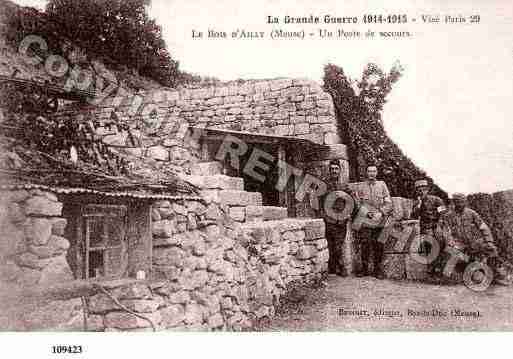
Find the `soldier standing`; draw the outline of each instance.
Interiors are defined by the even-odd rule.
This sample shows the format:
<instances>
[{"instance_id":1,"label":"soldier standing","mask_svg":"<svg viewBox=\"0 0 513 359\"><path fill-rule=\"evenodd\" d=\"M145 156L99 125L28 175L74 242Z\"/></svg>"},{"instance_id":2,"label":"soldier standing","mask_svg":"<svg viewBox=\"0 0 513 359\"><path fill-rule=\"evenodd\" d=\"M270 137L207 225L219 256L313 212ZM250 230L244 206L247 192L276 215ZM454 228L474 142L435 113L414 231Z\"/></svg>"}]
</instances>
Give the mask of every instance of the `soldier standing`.
<instances>
[{"instance_id":1,"label":"soldier standing","mask_svg":"<svg viewBox=\"0 0 513 359\"><path fill-rule=\"evenodd\" d=\"M357 191L358 200L361 206L363 205L367 206L369 210L366 216L375 221L379 221L390 214L393 208L391 199L388 188L385 182L376 180L378 171L376 166L372 165L367 166L367 180L359 185ZM361 269L357 276L362 277L370 274L369 266L372 252L374 268L374 276L379 279L384 279L382 264L384 245L378 240L383 227L373 228L363 226L356 233L360 246L362 265Z\"/></svg>"},{"instance_id":2,"label":"soldier standing","mask_svg":"<svg viewBox=\"0 0 513 359\"><path fill-rule=\"evenodd\" d=\"M429 184L426 178L415 182L416 193L417 197L413 205L413 211L411 217L420 220L420 234L430 236L434 240L436 240L435 231L440 215L445 209L444 202L439 197L429 194ZM441 256L438 256L429 266L429 272L433 275L438 275L442 268ZM431 244L427 241L420 242L419 251L426 256L428 257L432 249ZM439 241L441 251L443 249L441 241Z\"/></svg>"},{"instance_id":3,"label":"soldier standing","mask_svg":"<svg viewBox=\"0 0 513 359\"><path fill-rule=\"evenodd\" d=\"M346 232L341 223L338 223L337 219L325 213L324 203L328 194L334 191L347 191L347 186L342 183L340 176L341 170L339 162L336 160L331 160L329 164L329 172L328 176L325 180L327 187L327 194L321 198L321 202L322 206L321 210L322 216L325 222L325 233L328 244L329 257L328 266L329 273L334 273L341 276L346 276L347 272L344 265L343 256L343 245ZM335 202L333 210L341 212L340 203Z\"/></svg>"},{"instance_id":4,"label":"soldier standing","mask_svg":"<svg viewBox=\"0 0 513 359\"><path fill-rule=\"evenodd\" d=\"M445 210L444 202L439 197L429 194L429 185L427 180L423 179L415 182L416 193L417 197L413 205L412 219L420 219L420 233L423 234L433 235L441 213Z\"/></svg>"},{"instance_id":5,"label":"soldier standing","mask_svg":"<svg viewBox=\"0 0 513 359\"><path fill-rule=\"evenodd\" d=\"M508 277L502 261L498 255L498 250L494 243L493 237L490 229L477 212L467 207L466 196L460 193L453 194L454 209L449 210L441 216L437 231L439 231L447 246L453 247L469 256L470 261L477 260L486 264L493 270L495 283L505 285L509 285Z\"/></svg>"}]
</instances>

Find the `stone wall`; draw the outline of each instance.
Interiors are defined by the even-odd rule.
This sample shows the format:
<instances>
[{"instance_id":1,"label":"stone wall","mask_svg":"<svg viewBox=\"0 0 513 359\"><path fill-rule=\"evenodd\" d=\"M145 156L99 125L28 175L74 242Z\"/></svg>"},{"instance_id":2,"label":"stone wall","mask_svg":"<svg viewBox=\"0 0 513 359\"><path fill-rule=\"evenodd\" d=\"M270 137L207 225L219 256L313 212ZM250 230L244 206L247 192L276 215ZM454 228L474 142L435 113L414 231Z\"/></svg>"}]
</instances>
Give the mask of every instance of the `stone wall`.
<instances>
[{"instance_id":1,"label":"stone wall","mask_svg":"<svg viewBox=\"0 0 513 359\"><path fill-rule=\"evenodd\" d=\"M136 158L144 158L160 166L169 167L180 172L190 172L191 165L197 162L200 156L199 149L185 139L187 126L201 126L263 134L269 134L300 137L322 144L335 144L340 142L332 99L318 84L312 81L296 79L278 79L262 81L249 81L242 84L196 89L186 89L178 91L165 89L134 94L123 91L94 105L74 104L55 115L62 118L75 117L94 125L95 136L99 137L107 144Z\"/></svg>"},{"instance_id":2,"label":"stone wall","mask_svg":"<svg viewBox=\"0 0 513 359\"><path fill-rule=\"evenodd\" d=\"M109 293L130 310L147 317L149 321L128 313L103 292L88 299L88 330L101 331L152 331L152 322L158 330L239 330L250 329L258 319L273 315L280 298L297 284L305 284L319 279L326 273L328 253L323 220L307 219L299 220L293 219L269 221L258 221L242 224L230 217L230 207L214 201L205 204L199 201L186 200L178 202L159 201L154 204L152 212L153 224L153 269L151 282L108 288Z\"/></svg>"},{"instance_id":3,"label":"stone wall","mask_svg":"<svg viewBox=\"0 0 513 359\"><path fill-rule=\"evenodd\" d=\"M127 288L115 288L108 292L128 308L149 318L159 330L238 330L251 329L258 319L272 316L281 297L298 284L304 284L320 278L327 268L327 243L324 237L322 222L314 221L307 224L297 220L289 220L286 225L270 221L263 226L255 225L231 234L219 230L219 225L208 225L205 230L192 230L173 237L178 240L173 244L159 245L154 248L155 272L160 279L146 285L140 284ZM97 294L89 299L89 330L126 331L152 330L152 324L123 310L105 294Z\"/></svg>"},{"instance_id":4,"label":"stone wall","mask_svg":"<svg viewBox=\"0 0 513 359\"><path fill-rule=\"evenodd\" d=\"M153 314L161 329L210 330L214 329L239 330L250 328L258 319L273 315L280 298L297 284L303 285L319 279L326 273L328 254L323 221L314 219L287 219L241 223L238 215L234 219L232 206L228 205L221 194L219 203L214 198L207 204L191 201L181 203L159 202L155 204L153 211L154 246L153 251L153 278L164 283L154 290L156 300L160 305L155 304ZM239 206L243 214L256 205ZM149 323L139 321L141 326L148 328ZM105 316L105 327L108 328L108 320Z\"/></svg>"},{"instance_id":5,"label":"stone wall","mask_svg":"<svg viewBox=\"0 0 513 359\"><path fill-rule=\"evenodd\" d=\"M261 206L261 194L235 190L212 189L204 193L205 200L156 201L152 207L152 268L146 281L115 286L107 285L106 289L110 294L99 293L87 298L87 329L113 331L152 330L152 323L160 330L239 330L250 329L260 318L272 316L281 298L297 285L304 285L320 279L326 274L328 254L323 221L318 219L284 219L283 212L276 208ZM37 190L3 193L1 202L2 242L0 277L3 290L19 289L71 282L74 278L65 258L69 243L63 236L67 221L61 215L62 205L54 194ZM81 299L63 301L35 302L18 306L14 303L0 310L0 328L19 330L83 330ZM149 321L126 311L126 308L150 319Z\"/></svg>"},{"instance_id":6,"label":"stone wall","mask_svg":"<svg viewBox=\"0 0 513 359\"><path fill-rule=\"evenodd\" d=\"M36 285L45 285L72 280L73 276L65 256L70 245L67 239L63 237L67 221L61 217L62 204L53 193L37 190L24 190L0 193L0 284L1 292L32 287ZM0 311L0 329L54 329L65 324L72 319L75 306L80 305L80 301L72 300L63 302L37 303L12 310L12 306L7 309L4 305Z\"/></svg>"}]
</instances>

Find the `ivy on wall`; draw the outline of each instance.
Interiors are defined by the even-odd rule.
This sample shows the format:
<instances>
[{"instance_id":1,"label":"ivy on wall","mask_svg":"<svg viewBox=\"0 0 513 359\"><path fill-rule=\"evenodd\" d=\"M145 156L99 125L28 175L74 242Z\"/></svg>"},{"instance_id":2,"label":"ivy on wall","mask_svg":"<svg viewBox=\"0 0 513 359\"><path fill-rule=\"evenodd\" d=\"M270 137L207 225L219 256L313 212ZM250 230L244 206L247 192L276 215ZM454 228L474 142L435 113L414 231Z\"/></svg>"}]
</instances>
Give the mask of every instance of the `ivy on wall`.
<instances>
[{"instance_id":1,"label":"ivy on wall","mask_svg":"<svg viewBox=\"0 0 513 359\"><path fill-rule=\"evenodd\" d=\"M376 64L368 64L364 70L360 81L353 81L346 76L342 68L332 64L327 64L324 69L324 88L332 96L337 114L338 123L343 143L347 145L350 163L350 181L361 181L365 179L366 166L370 164L377 165L380 173L379 177L387 183L392 196L409 197L414 196L414 183L417 179L426 178L432 182L432 193L447 201L447 193L435 184L426 172L416 166L387 135L381 119L381 112L394 83L398 81L402 73L402 67L398 64L394 65L388 73L383 72Z\"/></svg>"},{"instance_id":2,"label":"ivy on wall","mask_svg":"<svg viewBox=\"0 0 513 359\"><path fill-rule=\"evenodd\" d=\"M513 264L513 243L511 235L507 230L507 224L505 220L505 215L508 211L505 202L487 193L475 193L467 196L467 202L469 207L475 210L490 227L501 257Z\"/></svg>"}]
</instances>

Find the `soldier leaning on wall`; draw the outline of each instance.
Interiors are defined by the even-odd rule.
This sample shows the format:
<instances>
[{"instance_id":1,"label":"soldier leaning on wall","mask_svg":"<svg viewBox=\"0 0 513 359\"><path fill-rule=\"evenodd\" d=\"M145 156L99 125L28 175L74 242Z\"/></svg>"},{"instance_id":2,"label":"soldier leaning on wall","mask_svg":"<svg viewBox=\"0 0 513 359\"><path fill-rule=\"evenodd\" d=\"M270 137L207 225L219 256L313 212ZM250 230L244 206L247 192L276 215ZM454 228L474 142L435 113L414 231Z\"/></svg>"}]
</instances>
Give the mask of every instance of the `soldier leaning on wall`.
<instances>
[{"instance_id":1,"label":"soldier leaning on wall","mask_svg":"<svg viewBox=\"0 0 513 359\"><path fill-rule=\"evenodd\" d=\"M334 191L340 191L349 192L348 184L343 184L340 176L341 170L340 164L338 160L331 160L329 163L328 176L323 180L327 186L327 194L321 197L321 215L325 222L325 233L328 244L329 257L328 266L328 272L334 274L341 276L347 276L347 272L344 265L343 254L343 245L346 233L345 227L345 223L341 223L327 213L326 214L324 203L327 197L327 195ZM337 213L342 212L344 205L338 201L334 203L332 210Z\"/></svg>"},{"instance_id":2,"label":"soldier leaning on wall","mask_svg":"<svg viewBox=\"0 0 513 359\"><path fill-rule=\"evenodd\" d=\"M374 221L379 222L385 220L393 210L393 206L388 188L385 182L377 180L378 169L376 165L367 165L367 179L360 185L356 194L359 204L369 209L367 216ZM360 246L361 260L361 268L357 275L359 277L367 276L371 274L370 267L372 260L373 272L373 276L380 280L385 278L382 267L382 263L384 252L384 244L378 240L384 227L367 227L365 225L354 233Z\"/></svg>"},{"instance_id":3,"label":"soldier leaning on wall","mask_svg":"<svg viewBox=\"0 0 513 359\"><path fill-rule=\"evenodd\" d=\"M435 235L435 230L441 214L446 210L443 200L436 196L429 194L429 183L427 179L423 179L415 182L416 199L413 204L413 209L411 219L420 219L420 234L430 236L434 240L439 239ZM427 241L423 241L420 245L419 251L428 257L432 249L431 244ZM438 275L441 271L441 262L438 260L434 260L430 266L430 271L432 275Z\"/></svg>"}]
</instances>

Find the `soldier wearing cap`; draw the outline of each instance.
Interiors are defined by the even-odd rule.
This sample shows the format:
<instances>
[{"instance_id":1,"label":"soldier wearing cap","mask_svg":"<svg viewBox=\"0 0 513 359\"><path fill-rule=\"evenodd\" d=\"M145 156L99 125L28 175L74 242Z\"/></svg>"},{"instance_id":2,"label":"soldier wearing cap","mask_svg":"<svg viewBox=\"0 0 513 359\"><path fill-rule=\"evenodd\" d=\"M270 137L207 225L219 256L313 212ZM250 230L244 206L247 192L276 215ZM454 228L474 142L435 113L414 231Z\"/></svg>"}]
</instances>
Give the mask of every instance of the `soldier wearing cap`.
<instances>
[{"instance_id":1,"label":"soldier wearing cap","mask_svg":"<svg viewBox=\"0 0 513 359\"><path fill-rule=\"evenodd\" d=\"M412 219L420 219L420 230L421 234L430 234L432 235L441 214L445 209L444 202L437 196L429 194L429 185L428 180L424 179L415 182L416 196L413 206Z\"/></svg>"},{"instance_id":2,"label":"soldier wearing cap","mask_svg":"<svg viewBox=\"0 0 513 359\"><path fill-rule=\"evenodd\" d=\"M435 239L434 232L440 217L440 215L445 209L444 202L437 196L429 194L429 183L427 179L423 179L415 181L416 197L413 206L412 219L420 219L420 234L424 235L428 235ZM438 258L430 264L430 270L431 274L436 275L442 268L441 258ZM428 256L432 248L430 243L426 241L422 241L420 244L419 252L427 256Z\"/></svg>"},{"instance_id":3,"label":"soldier wearing cap","mask_svg":"<svg viewBox=\"0 0 513 359\"><path fill-rule=\"evenodd\" d=\"M328 175L324 180L327 186L327 194L320 198L321 208L320 207L321 215L325 222L325 233L328 244L329 259L328 262L328 272L342 276L346 276L347 272L344 265L343 256L343 244L345 237L346 231L343 223L339 223L339 221L328 213L326 212L324 204L328 195L334 191L342 191L349 192L347 185L342 183L340 175L341 171L339 160L332 160L329 162ZM333 211L340 212L343 210L343 205L338 201L333 204Z\"/></svg>"},{"instance_id":4,"label":"soldier wearing cap","mask_svg":"<svg viewBox=\"0 0 513 359\"><path fill-rule=\"evenodd\" d=\"M490 229L477 212L467 207L466 196L461 193L456 193L452 196L454 208L443 214L440 219L437 230L447 246L451 246L468 255L471 261L478 259L486 263L494 272L494 276L495 282L499 284L508 285L507 274L502 261L499 257L497 247L495 246L493 237Z\"/></svg>"}]
</instances>

